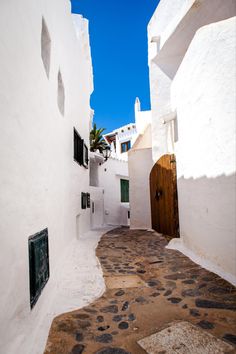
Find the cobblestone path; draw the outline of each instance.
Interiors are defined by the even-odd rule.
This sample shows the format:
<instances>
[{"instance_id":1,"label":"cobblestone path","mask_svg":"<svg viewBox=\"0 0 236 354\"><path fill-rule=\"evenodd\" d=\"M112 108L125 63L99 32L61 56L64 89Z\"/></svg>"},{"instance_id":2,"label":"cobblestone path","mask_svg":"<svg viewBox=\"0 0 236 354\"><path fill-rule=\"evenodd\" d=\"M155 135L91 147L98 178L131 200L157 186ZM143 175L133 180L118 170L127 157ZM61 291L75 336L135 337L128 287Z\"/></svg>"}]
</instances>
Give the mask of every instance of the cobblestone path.
<instances>
[{"instance_id":1,"label":"cobblestone path","mask_svg":"<svg viewBox=\"0 0 236 354\"><path fill-rule=\"evenodd\" d=\"M236 346L236 289L218 276L205 270L177 251L165 249L166 242L165 238L151 231L131 230L124 228L120 228L111 231L104 235L99 243L96 253L101 263L107 288L103 296L88 306L73 312L63 314L54 319L50 331L45 354L136 354L147 353L137 344L138 340L158 331L166 327L170 322L184 320L189 322L225 341Z\"/></svg>"}]
</instances>

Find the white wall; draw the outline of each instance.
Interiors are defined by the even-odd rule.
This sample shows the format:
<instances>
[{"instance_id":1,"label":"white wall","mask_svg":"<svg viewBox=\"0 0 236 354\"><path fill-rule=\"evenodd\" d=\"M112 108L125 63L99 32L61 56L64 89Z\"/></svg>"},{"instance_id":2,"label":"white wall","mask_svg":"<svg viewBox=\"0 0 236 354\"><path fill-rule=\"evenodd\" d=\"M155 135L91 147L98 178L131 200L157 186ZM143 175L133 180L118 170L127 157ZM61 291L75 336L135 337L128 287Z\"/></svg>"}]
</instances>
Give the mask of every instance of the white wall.
<instances>
[{"instance_id":1,"label":"white wall","mask_svg":"<svg viewBox=\"0 0 236 354\"><path fill-rule=\"evenodd\" d=\"M235 85L235 49L236 37L235 30L236 22L234 18L209 25L198 30L172 84L172 107L177 109L179 140L176 145L180 226L181 239L186 247L202 258L211 262L230 280L236 282L236 198L235 171L236 153L235 138L236 134L235 123L236 110L235 96L236 90Z\"/></svg>"},{"instance_id":2,"label":"white wall","mask_svg":"<svg viewBox=\"0 0 236 354\"><path fill-rule=\"evenodd\" d=\"M104 189L99 187L94 187L90 186L90 206L91 224L91 228L93 229L97 229L103 227L104 223Z\"/></svg>"},{"instance_id":3,"label":"white wall","mask_svg":"<svg viewBox=\"0 0 236 354\"><path fill-rule=\"evenodd\" d=\"M19 2L5 1L0 3L0 74L1 78L0 95L1 136L0 145L0 199L1 221L0 225L1 241L0 274L1 285L0 302L1 324L0 322L1 353L36 353L38 348L28 349L27 342L39 320L43 303L47 302L49 285L66 245L76 237L76 216L80 214L80 232L84 232L89 228L90 218L90 210L81 210L81 191L89 192L89 179L88 170L73 161L73 127L75 127L88 144L90 111L89 101L92 88L91 65L87 33L87 22L80 18L79 22L83 31L83 39L77 39L70 12L70 2L65 0L37 1L23 0ZM28 253L28 237L47 227L49 232L50 279L33 310L30 310ZM41 57L41 36L42 16L44 17L51 39L51 59L49 79L46 74ZM57 80L59 68L61 73L65 89L65 115L61 115L57 105ZM30 323L31 328L26 327Z\"/></svg>"},{"instance_id":4,"label":"white wall","mask_svg":"<svg viewBox=\"0 0 236 354\"><path fill-rule=\"evenodd\" d=\"M145 229L152 228L151 219L150 195L149 178L150 172L152 168L153 164L152 155L152 148L144 148L142 149L133 149L129 151L129 167L130 189L130 227L133 229Z\"/></svg>"},{"instance_id":5,"label":"white wall","mask_svg":"<svg viewBox=\"0 0 236 354\"><path fill-rule=\"evenodd\" d=\"M232 34L235 24L232 19L227 22L217 22L231 17L236 14L236 5L234 0L228 0L224 2L217 0L191 1L193 0L179 1L162 0L158 6L148 26L149 69L152 117L152 128L153 160L157 161L161 156L167 153L177 153L177 163L180 229L182 246L186 254L194 254L194 260L214 271L235 283L235 219L235 148L234 143L235 135L235 103L233 99L235 91L233 69L235 65L235 39ZM177 121L163 124L163 116L177 110ZM177 241L172 242L176 248Z\"/></svg>"},{"instance_id":6,"label":"white wall","mask_svg":"<svg viewBox=\"0 0 236 354\"><path fill-rule=\"evenodd\" d=\"M170 94L171 84L174 77L195 34L198 29L205 25L228 18L234 15L236 11L235 0L226 0L224 3L220 0L206 0L202 1L194 0L179 0L174 2L170 0L161 0L150 21L148 27L148 53L151 103L152 115L152 122L153 160L156 161L163 155L167 153L173 153L174 149L171 124L163 125L161 121L163 116L171 112Z\"/></svg>"},{"instance_id":7,"label":"white wall","mask_svg":"<svg viewBox=\"0 0 236 354\"><path fill-rule=\"evenodd\" d=\"M99 165L104 163L104 159L103 155L98 152L93 152L89 151L89 168L90 182L90 186L98 187L99 186L99 182L98 173Z\"/></svg>"},{"instance_id":8,"label":"white wall","mask_svg":"<svg viewBox=\"0 0 236 354\"><path fill-rule=\"evenodd\" d=\"M127 203L121 203L120 179L129 179L128 174L128 163L111 157L103 165L99 166L98 172L99 180L99 187L104 188L104 208L105 212L104 219L105 224L110 225L119 225L124 224L124 216L122 210L123 206L122 205Z\"/></svg>"}]
</instances>

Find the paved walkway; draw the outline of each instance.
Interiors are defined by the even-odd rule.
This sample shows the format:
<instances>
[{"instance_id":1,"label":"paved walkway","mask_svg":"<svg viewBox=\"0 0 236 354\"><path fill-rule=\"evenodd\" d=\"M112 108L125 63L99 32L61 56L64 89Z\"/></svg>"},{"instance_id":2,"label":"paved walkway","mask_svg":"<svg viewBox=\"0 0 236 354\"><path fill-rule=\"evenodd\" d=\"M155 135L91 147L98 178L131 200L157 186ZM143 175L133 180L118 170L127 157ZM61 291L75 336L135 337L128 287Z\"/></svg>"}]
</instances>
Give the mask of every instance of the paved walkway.
<instances>
[{"instance_id":1,"label":"paved walkway","mask_svg":"<svg viewBox=\"0 0 236 354\"><path fill-rule=\"evenodd\" d=\"M100 298L88 306L78 310L58 316L53 321L49 335L45 354L123 354L127 353L136 354L146 353L136 342L141 339L164 328L171 322L183 320L191 323L236 347L236 289L218 276L205 270L177 251L166 249L166 240L152 231L130 230L126 228L121 228L110 231L103 236L97 248L96 252L102 266L106 285L106 291Z\"/></svg>"}]
</instances>

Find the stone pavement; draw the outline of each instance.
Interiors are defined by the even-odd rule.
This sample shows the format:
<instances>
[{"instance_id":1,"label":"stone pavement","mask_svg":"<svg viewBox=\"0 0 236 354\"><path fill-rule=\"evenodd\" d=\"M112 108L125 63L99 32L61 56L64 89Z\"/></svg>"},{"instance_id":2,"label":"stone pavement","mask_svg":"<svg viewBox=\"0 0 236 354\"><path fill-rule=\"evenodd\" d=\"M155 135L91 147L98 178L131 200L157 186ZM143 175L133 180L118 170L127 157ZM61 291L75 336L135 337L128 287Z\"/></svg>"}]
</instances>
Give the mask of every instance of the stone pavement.
<instances>
[{"instance_id":1,"label":"stone pavement","mask_svg":"<svg viewBox=\"0 0 236 354\"><path fill-rule=\"evenodd\" d=\"M236 353L236 288L218 276L200 267L178 251L166 249L167 240L153 231L137 230L130 230L126 228L121 228L110 231L101 237L96 253L102 265L106 286L106 291L100 298L88 306L75 311L63 314L55 318L52 324L44 354L138 354L147 353L137 342L142 339L165 328L171 323L181 321L187 321L201 329L230 344L235 348L230 353Z\"/></svg>"}]
</instances>

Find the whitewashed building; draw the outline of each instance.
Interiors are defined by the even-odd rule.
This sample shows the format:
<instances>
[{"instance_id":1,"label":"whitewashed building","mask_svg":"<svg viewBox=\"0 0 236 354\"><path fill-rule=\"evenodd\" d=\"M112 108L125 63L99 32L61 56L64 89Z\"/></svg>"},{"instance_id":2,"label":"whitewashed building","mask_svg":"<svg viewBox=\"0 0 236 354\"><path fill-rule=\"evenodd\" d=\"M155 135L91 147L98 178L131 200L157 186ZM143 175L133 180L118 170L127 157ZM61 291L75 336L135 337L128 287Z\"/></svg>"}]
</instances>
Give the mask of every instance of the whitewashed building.
<instances>
[{"instance_id":1,"label":"whitewashed building","mask_svg":"<svg viewBox=\"0 0 236 354\"><path fill-rule=\"evenodd\" d=\"M234 0L191 0L181 1L161 0L148 26L148 52L152 117L152 135L151 139L153 168L149 172L152 181L154 169L166 158L172 165L176 163L180 238L172 240L169 247L177 248L205 267L217 273L232 283L236 283L236 231L235 218L236 212L235 157L235 45L236 41L235 25L236 4ZM162 200L166 190L154 186L151 192L152 203ZM138 214L133 213L131 203L131 227L133 222L132 217L136 218ZM147 164L147 160L144 156L140 164ZM144 178L145 184L149 175L145 174ZM148 169L151 165L150 154ZM143 192L147 190L146 184ZM151 214L155 214L152 208Z\"/></svg>"},{"instance_id":2,"label":"whitewashed building","mask_svg":"<svg viewBox=\"0 0 236 354\"><path fill-rule=\"evenodd\" d=\"M82 205L88 202L89 183L88 154L90 118L90 96L93 90L93 81L87 21L79 15L71 15L70 2L66 0L36 1L23 0L19 2L15 1L3 1L0 5L0 74L1 78L0 95L0 125L1 129L0 154L0 208L1 212L0 229L1 236L0 277L1 282L0 305L0 353L18 353L31 354L43 352L43 338L40 345L37 338L42 336L40 325L43 319L50 325L50 318L47 322L45 306L49 306L53 289L59 281L62 268L61 261L69 244L90 228L90 209Z\"/></svg>"},{"instance_id":3,"label":"whitewashed building","mask_svg":"<svg viewBox=\"0 0 236 354\"><path fill-rule=\"evenodd\" d=\"M104 135L104 139L111 149L111 155L107 161L97 152L90 152L90 179L91 211L91 224L92 228L98 228L107 225L121 225L126 226L130 224L129 195L130 195L129 188L128 154L128 152L134 144L138 135L135 123L130 123Z\"/></svg>"},{"instance_id":4,"label":"whitewashed building","mask_svg":"<svg viewBox=\"0 0 236 354\"><path fill-rule=\"evenodd\" d=\"M111 156L117 159L123 160L124 161L128 161L128 152L131 148L136 140L138 135L137 130L135 123L130 123L117 129L111 132L104 135L104 138L107 143L111 146Z\"/></svg>"}]
</instances>

